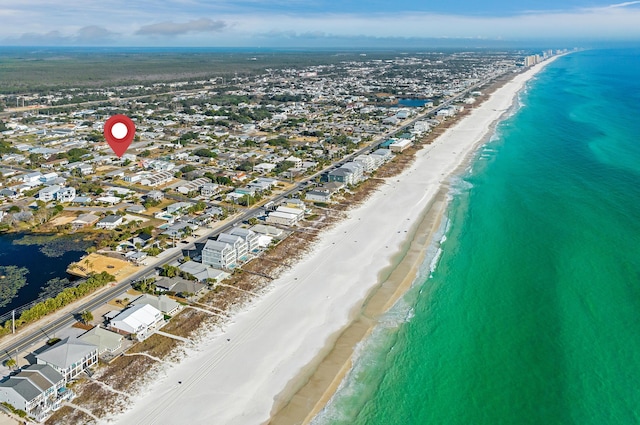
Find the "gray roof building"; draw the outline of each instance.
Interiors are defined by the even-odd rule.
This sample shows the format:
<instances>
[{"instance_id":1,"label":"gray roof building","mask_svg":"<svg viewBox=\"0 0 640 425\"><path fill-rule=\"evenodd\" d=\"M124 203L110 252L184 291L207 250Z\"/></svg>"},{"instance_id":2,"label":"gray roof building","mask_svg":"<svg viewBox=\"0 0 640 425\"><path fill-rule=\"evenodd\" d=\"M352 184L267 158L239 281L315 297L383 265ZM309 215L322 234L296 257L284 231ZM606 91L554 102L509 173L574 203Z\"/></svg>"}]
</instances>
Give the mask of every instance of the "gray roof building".
<instances>
[{"instance_id":1,"label":"gray roof building","mask_svg":"<svg viewBox=\"0 0 640 425\"><path fill-rule=\"evenodd\" d=\"M184 272L188 273L195 277L198 281L202 282L208 279L214 279L219 281L229 276L229 274L221 270L210 267L204 264L193 261L187 261L179 266L180 270Z\"/></svg>"},{"instance_id":2,"label":"gray roof building","mask_svg":"<svg viewBox=\"0 0 640 425\"><path fill-rule=\"evenodd\" d=\"M87 368L97 363L98 347L95 345L84 341L67 337L40 353L36 355L38 364L48 364L64 376L67 382L73 379Z\"/></svg>"},{"instance_id":3,"label":"gray roof building","mask_svg":"<svg viewBox=\"0 0 640 425\"><path fill-rule=\"evenodd\" d=\"M100 327L96 326L78 337L81 341L97 346L98 348L98 354L100 355L106 352L111 353L115 352L121 347L123 338L122 335L116 333Z\"/></svg>"},{"instance_id":4,"label":"gray roof building","mask_svg":"<svg viewBox=\"0 0 640 425\"><path fill-rule=\"evenodd\" d=\"M47 417L62 394L58 391L65 386L65 377L48 365L37 364L26 367L16 374L0 382L0 402L5 402L10 404L17 409L22 410L39 421L43 420Z\"/></svg>"},{"instance_id":5,"label":"gray roof building","mask_svg":"<svg viewBox=\"0 0 640 425\"><path fill-rule=\"evenodd\" d=\"M169 315L174 315L180 310L181 306L180 304L171 298L165 295L156 296L148 294L143 294L132 301L132 305L148 304L154 307L159 310L163 313Z\"/></svg>"}]
</instances>

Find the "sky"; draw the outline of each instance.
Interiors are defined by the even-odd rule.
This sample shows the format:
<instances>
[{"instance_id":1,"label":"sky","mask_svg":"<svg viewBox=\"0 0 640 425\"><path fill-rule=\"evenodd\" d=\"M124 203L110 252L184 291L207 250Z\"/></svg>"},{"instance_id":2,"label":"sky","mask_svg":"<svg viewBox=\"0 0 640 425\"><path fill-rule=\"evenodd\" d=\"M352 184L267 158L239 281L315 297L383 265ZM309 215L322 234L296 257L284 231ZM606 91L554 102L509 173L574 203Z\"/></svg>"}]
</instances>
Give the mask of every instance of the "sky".
<instances>
[{"instance_id":1,"label":"sky","mask_svg":"<svg viewBox=\"0 0 640 425\"><path fill-rule=\"evenodd\" d=\"M451 0L433 1L405 0L101 0L0 0L0 45L60 46L257 47L337 47L416 46L452 42L474 46L508 43L640 42L640 1L617 2L598 0Z\"/></svg>"}]
</instances>

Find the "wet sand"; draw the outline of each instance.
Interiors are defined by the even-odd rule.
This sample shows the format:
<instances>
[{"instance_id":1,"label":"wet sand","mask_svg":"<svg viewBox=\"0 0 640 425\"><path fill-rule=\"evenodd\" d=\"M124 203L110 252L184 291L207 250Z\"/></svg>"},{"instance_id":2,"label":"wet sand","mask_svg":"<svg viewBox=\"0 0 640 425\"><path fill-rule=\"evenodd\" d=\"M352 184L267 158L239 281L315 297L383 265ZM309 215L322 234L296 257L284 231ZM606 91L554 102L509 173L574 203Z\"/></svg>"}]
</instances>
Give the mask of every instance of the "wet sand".
<instances>
[{"instance_id":1,"label":"wet sand","mask_svg":"<svg viewBox=\"0 0 640 425\"><path fill-rule=\"evenodd\" d=\"M332 338L328 343L328 347L320 353L308 367L292 380L278 398L285 401L275 403L273 414L269 424L277 425L308 423L323 408L333 395L352 365L351 359L357 344L368 336L377 323L377 319L383 314L411 287L424 260L429 246L440 229L447 203L448 185L443 185L433 201L428 207L423 216L410 232L411 236L403 246L402 250L392 259L393 265L386 268L379 273L380 285L374 288L361 307L355 311L351 324Z\"/></svg>"}]
</instances>

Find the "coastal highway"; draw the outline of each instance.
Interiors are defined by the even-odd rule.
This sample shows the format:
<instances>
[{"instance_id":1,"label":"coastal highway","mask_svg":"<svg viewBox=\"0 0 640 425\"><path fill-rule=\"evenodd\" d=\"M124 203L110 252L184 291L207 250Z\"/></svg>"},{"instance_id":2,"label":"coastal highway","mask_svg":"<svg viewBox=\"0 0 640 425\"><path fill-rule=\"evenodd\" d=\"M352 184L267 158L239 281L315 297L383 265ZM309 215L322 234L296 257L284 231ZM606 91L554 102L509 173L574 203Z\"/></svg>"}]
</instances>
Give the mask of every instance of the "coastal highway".
<instances>
[{"instance_id":1,"label":"coastal highway","mask_svg":"<svg viewBox=\"0 0 640 425\"><path fill-rule=\"evenodd\" d=\"M75 308L73 313L67 313L45 325L31 329L15 342L8 344L0 349L0 363L19 353L39 348L45 340L54 337L59 330L69 326L78 320L77 315L86 310L93 310L106 303L129 289L132 282L153 273L158 266L154 265L142 269L116 285L103 289L96 295L88 295L91 299L81 304ZM182 250L194 249L196 243L202 242L211 237L228 230L238 223L255 215L258 208L246 212L236 219L188 244L184 244L177 252L163 259L163 263L170 263L182 257Z\"/></svg>"},{"instance_id":2,"label":"coastal highway","mask_svg":"<svg viewBox=\"0 0 640 425\"><path fill-rule=\"evenodd\" d=\"M43 326L33 328L28 332L24 332L16 341L5 345L0 348L0 361L4 361L17 354L39 348L45 340L54 336L59 330L69 326L77 321L77 317L82 311L95 309L126 291L132 282L151 274L155 274L156 264L142 269L116 285L102 289L97 294L89 295L90 299L78 305L73 313L64 314ZM457 95L407 121L403 124L375 138L370 144L344 157L310 176L298 182L290 189L270 199L276 203L285 198L298 192L311 181L324 173L340 166L357 156L371 151L377 147L381 141L399 132L404 131L417 121L434 114L439 110L460 99L475 89L504 74L499 74L482 81L466 89ZM196 243L203 243L208 239L228 230L257 215L262 211L262 207L257 206L248 209L231 221L222 226L207 232L194 241L181 247L174 253L162 259L162 263L171 263L181 258L183 250L189 251L195 248Z\"/></svg>"},{"instance_id":3,"label":"coastal highway","mask_svg":"<svg viewBox=\"0 0 640 425\"><path fill-rule=\"evenodd\" d=\"M78 320L77 316L83 311L95 309L129 289L132 282L155 273L157 263L142 269L113 286L101 289L97 294L89 295L90 299L80 304L75 308L73 313L67 313L47 324L36 328L31 328L28 332L22 331L23 335L16 341L2 346L0 350L0 363L19 353L39 348L48 339L54 337L59 330L69 326ZM203 243L208 239L228 230L256 215L261 211L262 207L255 207L245 211L233 220L204 234L194 241L179 247L176 252L162 259L163 264L174 262L183 257L182 252L194 249L196 243ZM274 200L280 200L300 189L296 186L277 196Z\"/></svg>"}]
</instances>

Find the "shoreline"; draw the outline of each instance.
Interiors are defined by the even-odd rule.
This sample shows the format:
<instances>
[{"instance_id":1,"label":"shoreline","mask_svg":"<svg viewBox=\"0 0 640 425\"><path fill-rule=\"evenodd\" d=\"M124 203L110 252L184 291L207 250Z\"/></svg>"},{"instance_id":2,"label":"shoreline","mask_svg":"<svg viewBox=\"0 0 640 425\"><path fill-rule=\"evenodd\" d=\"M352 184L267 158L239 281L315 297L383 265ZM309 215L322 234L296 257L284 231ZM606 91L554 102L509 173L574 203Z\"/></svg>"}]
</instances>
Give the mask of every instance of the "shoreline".
<instances>
[{"instance_id":1,"label":"shoreline","mask_svg":"<svg viewBox=\"0 0 640 425\"><path fill-rule=\"evenodd\" d=\"M413 285L435 236L439 233L448 204L447 200L449 185L443 184L439 192L425 211L402 251L397 254L398 261L380 272L379 285L372 289L360 307L355 309L352 321L329 344L328 354L321 352L308 368L312 369L310 377L303 372L291 380L288 386L300 388L287 398L286 395L292 393L291 388L285 388L278 398L284 398L281 405L276 401L269 424L277 425L295 423L308 424L328 403L353 365L353 355L357 344L366 340L377 325L379 317L389 310ZM309 399L316 400L311 410L305 408Z\"/></svg>"},{"instance_id":2,"label":"shoreline","mask_svg":"<svg viewBox=\"0 0 640 425\"><path fill-rule=\"evenodd\" d=\"M434 239L444 218L449 205L449 182L442 182L438 193L432 204L427 207L410 238L408 250L415 250L411 256L408 251L396 266L390 266L391 272L387 274L384 269L380 273L380 284L372 289L360 308L356 311L352 320L332 341L330 349L323 350L308 367L313 369L313 373L302 371L289 382L288 387L298 387L297 391L292 392L290 388L285 388L278 398L285 398L275 402L271 418L265 424L275 425L298 424L309 424L329 403L352 368L356 346L367 339L378 324L378 320L410 289L419 277L419 269L423 265L430 247L435 244L439 246L440 242ZM478 149L489 141L495 132L495 128L517 105L517 96L524 89L524 85L556 57L544 62L522 85L513 95L511 105L496 119L489 124L483 138L476 141L460 163L458 168L449 174L446 178L462 175L467 169ZM411 270L400 279L398 275L407 269ZM456 123L453 127L447 130L440 138L460 124ZM309 409L308 399L316 401ZM395 288L388 297L389 287ZM383 307L374 303L385 302ZM517 76L504 84L512 83ZM500 90L504 85L495 90Z\"/></svg>"},{"instance_id":3,"label":"shoreline","mask_svg":"<svg viewBox=\"0 0 640 425\"><path fill-rule=\"evenodd\" d=\"M415 162L396 178L390 178L362 205L348 212L349 217L323 233L308 255L272 283L270 290L233 317L223 333L215 330L179 363L166 368L147 386L144 393L133 397L131 409L107 421L127 424L164 423L178 422L188 413L194 423L262 423L270 421L276 403L283 403L283 388L293 388L300 379L308 380L318 368L309 368L320 353L329 352L331 347L339 347L339 335L346 335L357 311L364 305L384 310L413 283L415 272L422 262L411 246L411 240L420 239L414 246L425 249L429 244L418 237L419 224L425 222L430 208L440 204L431 229L437 228L446 208L447 179L456 173L513 103L516 95L528 80L548 62L516 75L481 105L430 144L417 152ZM391 274L395 269L405 283L394 289L380 282L385 273ZM405 269L398 257L412 257L416 265ZM377 318L364 315L363 329L371 328ZM319 405L305 406L309 417ZM355 331L357 343L365 335ZM340 381L334 373L331 382ZM340 369L349 370L343 362ZM444 194L444 201L436 202Z\"/></svg>"}]
</instances>

